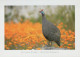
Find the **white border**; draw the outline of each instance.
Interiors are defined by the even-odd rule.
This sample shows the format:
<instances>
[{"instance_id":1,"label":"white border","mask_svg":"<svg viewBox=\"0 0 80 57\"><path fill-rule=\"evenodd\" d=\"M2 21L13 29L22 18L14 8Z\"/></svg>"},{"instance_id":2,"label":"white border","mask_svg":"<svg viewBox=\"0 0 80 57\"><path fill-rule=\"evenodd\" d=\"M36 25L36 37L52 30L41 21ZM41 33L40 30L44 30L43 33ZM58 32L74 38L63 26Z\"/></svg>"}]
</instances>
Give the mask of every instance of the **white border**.
<instances>
[{"instance_id":1,"label":"white border","mask_svg":"<svg viewBox=\"0 0 80 57\"><path fill-rule=\"evenodd\" d=\"M0 57L6 56L7 57L11 57L12 56L17 57L15 56L23 57L21 56L26 57L26 56L29 57L34 57L32 56L37 57L45 57L43 56L47 57L51 56L51 57L55 56L56 57L62 57L60 56L67 57L71 57L69 56L74 57L79 57L80 55L80 24L79 26L80 22L80 8L79 3L80 1L78 0L50 0L52 1L48 0L12 0L14 1L10 0L5 0L7 1L1 0L3 1L0 0ZM75 50L38 50L40 51L34 50L4 50L4 6L7 5L75 5L75 36L76 34L75 38L75 42L76 46L74 47L76 47Z\"/></svg>"}]
</instances>

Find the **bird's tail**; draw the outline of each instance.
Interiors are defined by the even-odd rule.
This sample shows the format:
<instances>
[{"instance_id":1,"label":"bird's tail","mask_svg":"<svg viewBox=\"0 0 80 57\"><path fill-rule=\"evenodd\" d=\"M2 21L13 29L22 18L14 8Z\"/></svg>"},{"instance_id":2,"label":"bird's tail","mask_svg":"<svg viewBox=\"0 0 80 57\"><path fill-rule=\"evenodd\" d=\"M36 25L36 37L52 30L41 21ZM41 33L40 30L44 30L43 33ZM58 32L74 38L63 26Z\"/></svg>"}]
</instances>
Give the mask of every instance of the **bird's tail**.
<instances>
[{"instance_id":1,"label":"bird's tail","mask_svg":"<svg viewBox=\"0 0 80 57\"><path fill-rule=\"evenodd\" d=\"M55 42L59 45L57 46L60 46L60 41Z\"/></svg>"}]
</instances>

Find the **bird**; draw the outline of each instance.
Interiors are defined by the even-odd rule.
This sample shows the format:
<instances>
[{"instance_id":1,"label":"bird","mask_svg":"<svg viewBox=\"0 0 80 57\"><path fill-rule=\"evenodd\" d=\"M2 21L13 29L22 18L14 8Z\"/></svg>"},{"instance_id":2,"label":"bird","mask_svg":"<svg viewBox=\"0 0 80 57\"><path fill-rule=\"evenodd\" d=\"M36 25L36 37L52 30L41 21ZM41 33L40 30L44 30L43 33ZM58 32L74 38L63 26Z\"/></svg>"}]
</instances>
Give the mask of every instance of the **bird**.
<instances>
[{"instance_id":1,"label":"bird","mask_svg":"<svg viewBox=\"0 0 80 57\"><path fill-rule=\"evenodd\" d=\"M61 36L60 31L54 24L47 20L44 12L43 10L44 9L40 10L40 12L42 16L42 32L44 36L48 41L48 46L51 47L52 46L52 42L53 40L56 44L57 43L58 46L60 46L60 34Z\"/></svg>"}]
</instances>

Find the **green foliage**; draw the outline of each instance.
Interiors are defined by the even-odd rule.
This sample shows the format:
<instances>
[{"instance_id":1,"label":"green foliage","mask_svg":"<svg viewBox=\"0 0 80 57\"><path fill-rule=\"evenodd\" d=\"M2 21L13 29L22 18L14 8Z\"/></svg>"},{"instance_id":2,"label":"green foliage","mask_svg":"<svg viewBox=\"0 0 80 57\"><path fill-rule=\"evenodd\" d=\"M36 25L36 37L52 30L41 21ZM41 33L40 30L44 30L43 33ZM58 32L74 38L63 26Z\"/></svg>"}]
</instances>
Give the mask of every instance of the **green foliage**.
<instances>
[{"instance_id":1,"label":"green foliage","mask_svg":"<svg viewBox=\"0 0 80 57\"><path fill-rule=\"evenodd\" d=\"M71 6L58 6L55 11L55 15L52 17L57 20L54 21L59 21L60 19L60 22L63 22L65 26L66 25L68 26L64 29L70 29L74 31L75 29L75 6L73 5Z\"/></svg>"},{"instance_id":2,"label":"green foliage","mask_svg":"<svg viewBox=\"0 0 80 57\"><path fill-rule=\"evenodd\" d=\"M55 13L53 14L51 10L50 13L52 14L48 15L46 13L46 18L50 21L55 24L60 24L58 23L63 22L65 24L63 25L66 30L71 29L73 31L75 31L75 6L73 5L71 6L59 6L56 8L55 9ZM42 23L42 18L40 14L38 18L35 22L38 22ZM65 26L65 25L67 25L66 29ZM33 19L35 20L34 17ZM33 22L33 21L32 20L32 22Z\"/></svg>"}]
</instances>

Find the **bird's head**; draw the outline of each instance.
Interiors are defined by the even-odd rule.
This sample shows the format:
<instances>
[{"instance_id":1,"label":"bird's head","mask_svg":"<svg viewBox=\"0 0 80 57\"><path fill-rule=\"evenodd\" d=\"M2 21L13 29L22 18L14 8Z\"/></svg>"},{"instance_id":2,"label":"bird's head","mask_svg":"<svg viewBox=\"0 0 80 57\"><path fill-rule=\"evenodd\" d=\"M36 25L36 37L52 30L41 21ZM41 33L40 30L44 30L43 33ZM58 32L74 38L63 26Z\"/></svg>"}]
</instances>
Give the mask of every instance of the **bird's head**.
<instances>
[{"instance_id":1,"label":"bird's head","mask_svg":"<svg viewBox=\"0 0 80 57\"><path fill-rule=\"evenodd\" d=\"M43 15L44 15L44 13L43 9L39 12Z\"/></svg>"}]
</instances>

